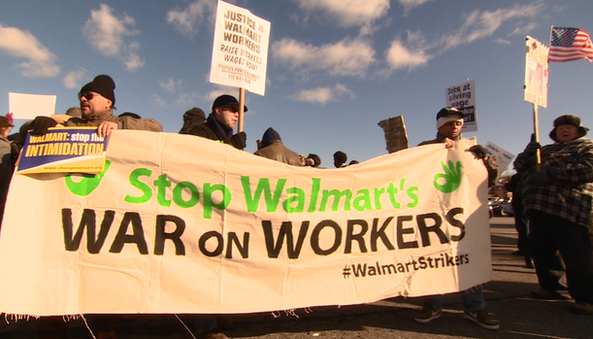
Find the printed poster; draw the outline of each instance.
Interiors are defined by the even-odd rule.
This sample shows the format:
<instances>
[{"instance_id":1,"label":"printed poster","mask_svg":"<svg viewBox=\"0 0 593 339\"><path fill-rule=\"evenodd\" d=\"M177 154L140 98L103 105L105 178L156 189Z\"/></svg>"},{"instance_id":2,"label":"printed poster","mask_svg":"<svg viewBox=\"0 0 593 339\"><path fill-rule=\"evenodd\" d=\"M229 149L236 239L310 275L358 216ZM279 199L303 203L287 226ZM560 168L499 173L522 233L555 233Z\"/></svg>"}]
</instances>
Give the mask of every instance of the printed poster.
<instances>
[{"instance_id":1,"label":"printed poster","mask_svg":"<svg viewBox=\"0 0 593 339\"><path fill-rule=\"evenodd\" d=\"M226 86L243 88L255 94L264 95L265 91L267 64L270 29L270 22L256 16L247 10L222 1L218 1L210 77L210 82Z\"/></svg>"},{"instance_id":2,"label":"printed poster","mask_svg":"<svg viewBox=\"0 0 593 339\"><path fill-rule=\"evenodd\" d=\"M44 173L64 173L71 172L90 173L94 174L99 173L104 169L106 158L107 138L98 136L96 127L78 127L74 128L67 127L63 128L50 128L45 135L34 135L30 132L28 133L20 156L16 173L21 174Z\"/></svg>"}]
</instances>

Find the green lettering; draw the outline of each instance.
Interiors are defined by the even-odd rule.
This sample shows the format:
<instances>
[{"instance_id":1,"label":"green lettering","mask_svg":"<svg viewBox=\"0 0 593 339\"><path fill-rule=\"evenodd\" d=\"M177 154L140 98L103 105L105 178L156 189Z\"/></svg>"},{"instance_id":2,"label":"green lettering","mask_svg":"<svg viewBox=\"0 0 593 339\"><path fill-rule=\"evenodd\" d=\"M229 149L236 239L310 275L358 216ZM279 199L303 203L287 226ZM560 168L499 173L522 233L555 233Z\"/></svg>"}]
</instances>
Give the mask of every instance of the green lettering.
<instances>
[{"instance_id":1,"label":"green lettering","mask_svg":"<svg viewBox=\"0 0 593 339\"><path fill-rule=\"evenodd\" d=\"M355 209L359 211L370 210L372 209L371 199L369 190L367 189L363 189L358 191L357 196L354 200L353 203Z\"/></svg>"},{"instance_id":2,"label":"green lettering","mask_svg":"<svg viewBox=\"0 0 593 339\"><path fill-rule=\"evenodd\" d=\"M260 178L254 195L251 194L250 178L247 176L242 176L241 180L248 212L256 212L258 208L260 198L263 191L265 200L267 212L275 212L278 206L282 191L286 183L287 179L279 179L273 197L271 195L269 179L267 178Z\"/></svg>"},{"instance_id":3,"label":"green lettering","mask_svg":"<svg viewBox=\"0 0 593 339\"><path fill-rule=\"evenodd\" d=\"M227 208L231 201L231 195L230 191L226 186L222 185L212 185L208 183L204 184L203 193L204 219L210 219L212 215L212 209L213 207L219 210L223 210ZM220 203L214 203L212 200L212 194L217 191L222 192L222 198Z\"/></svg>"},{"instance_id":4,"label":"green lettering","mask_svg":"<svg viewBox=\"0 0 593 339\"><path fill-rule=\"evenodd\" d=\"M170 207L171 203L171 200L166 199L166 188L171 187L171 181L167 179L166 175L162 173L154 182L155 187L157 187L157 200L159 204L160 205L166 207Z\"/></svg>"},{"instance_id":5,"label":"green lettering","mask_svg":"<svg viewBox=\"0 0 593 339\"><path fill-rule=\"evenodd\" d=\"M393 207L394 208L398 209L400 208L400 204L397 201L395 196L398 191L398 189L394 187L393 183L390 183L387 189L387 193L389 194L390 201Z\"/></svg>"},{"instance_id":6,"label":"green lettering","mask_svg":"<svg viewBox=\"0 0 593 339\"><path fill-rule=\"evenodd\" d=\"M321 179L319 178L312 178L312 183L311 194L310 199L311 199L308 210L309 213L312 213L316 211L317 203L318 198L320 190L320 183Z\"/></svg>"},{"instance_id":7,"label":"green lettering","mask_svg":"<svg viewBox=\"0 0 593 339\"><path fill-rule=\"evenodd\" d=\"M319 211L323 213L326 209L327 204L330 196L334 197L332 208L332 212L338 211L339 206L339 202L341 197L345 197L344 207L344 211L348 211L351 210L351 197L352 193L351 190L339 191L336 189L332 190L323 190L321 205Z\"/></svg>"},{"instance_id":8,"label":"green lettering","mask_svg":"<svg viewBox=\"0 0 593 339\"><path fill-rule=\"evenodd\" d=\"M304 212L305 198L304 190L294 187L287 189L287 194L295 194L295 195L286 199L283 204L283 208L289 213L300 213ZM291 206L296 203L296 206Z\"/></svg>"},{"instance_id":9,"label":"green lettering","mask_svg":"<svg viewBox=\"0 0 593 339\"><path fill-rule=\"evenodd\" d=\"M173 190L173 200L179 207L184 208L189 208L194 206L198 203L199 199L199 193L197 187L193 184L189 182L181 182L177 184ZM183 192L184 188L190 189L191 197L186 202L183 198Z\"/></svg>"},{"instance_id":10,"label":"green lettering","mask_svg":"<svg viewBox=\"0 0 593 339\"><path fill-rule=\"evenodd\" d=\"M128 194L125 198L124 201L131 203L140 204L148 202L152 196L152 191L150 187L139 180L139 176L149 176L153 173L151 170L144 168L140 168L133 171L130 175L130 184L135 187L139 189L143 192L143 195L139 197L132 196Z\"/></svg>"},{"instance_id":11,"label":"green lettering","mask_svg":"<svg viewBox=\"0 0 593 339\"><path fill-rule=\"evenodd\" d=\"M407 191L408 197L414 200L406 205L411 208L417 206L419 199L417 195L414 192L418 191L418 187L410 187Z\"/></svg>"}]
</instances>

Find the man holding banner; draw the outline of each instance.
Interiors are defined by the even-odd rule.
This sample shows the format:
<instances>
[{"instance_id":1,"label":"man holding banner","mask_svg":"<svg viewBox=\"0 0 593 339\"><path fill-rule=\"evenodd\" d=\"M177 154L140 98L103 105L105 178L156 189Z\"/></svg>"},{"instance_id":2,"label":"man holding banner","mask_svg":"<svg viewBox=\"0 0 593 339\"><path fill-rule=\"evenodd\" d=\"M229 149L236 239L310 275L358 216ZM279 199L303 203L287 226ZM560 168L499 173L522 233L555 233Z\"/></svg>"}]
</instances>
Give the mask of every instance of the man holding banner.
<instances>
[{"instance_id":1,"label":"man holding banner","mask_svg":"<svg viewBox=\"0 0 593 339\"><path fill-rule=\"evenodd\" d=\"M212 106L212 112L208 117L205 124L202 123L191 126L181 134L190 134L231 145L236 148L241 150L246 147L246 133L242 131L233 135L233 129L237 122L239 115L239 103L235 97L225 94L216 98ZM244 105L244 111L247 112L247 107Z\"/></svg>"},{"instance_id":2,"label":"man holding banner","mask_svg":"<svg viewBox=\"0 0 593 339\"><path fill-rule=\"evenodd\" d=\"M436 139L422 142L418 146L440 143L444 143L446 148L450 148L454 147L456 142L462 138L461 129L464 122L464 113L453 107L448 107L440 110L436 115L438 132ZM499 329L499 321L491 318L485 309L486 303L483 297L483 285L479 285L462 292L464 311L464 317L473 322L486 329L495 330ZM439 296L426 298L423 308L415 315L414 321L425 324L441 316L443 305L442 300ZM488 178L489 186L494 185L492 178L496 178L497 174L497 167L495 163L487 157L485 149L479 145L475 145L468 149L477 158L482 160L488 171Z\"/></svg>"}]
</instances>

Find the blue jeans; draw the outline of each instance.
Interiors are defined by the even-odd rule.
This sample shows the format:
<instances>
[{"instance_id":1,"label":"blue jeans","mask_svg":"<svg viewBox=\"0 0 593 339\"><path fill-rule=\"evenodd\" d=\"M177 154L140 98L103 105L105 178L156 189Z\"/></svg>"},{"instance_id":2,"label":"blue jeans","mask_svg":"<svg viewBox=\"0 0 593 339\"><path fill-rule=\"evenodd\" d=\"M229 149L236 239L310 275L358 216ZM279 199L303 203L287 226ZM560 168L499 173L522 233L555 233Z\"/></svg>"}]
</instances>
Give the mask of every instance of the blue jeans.
<instances>
[{"instance_id":1,"label":"blue jeans","mask_svg":"<svg viewBox=\"0 0 593 339\"><path fill-rule=\"evenodd\" d=\"M461 292L463 299L463 304L464 310L470 312L474 312L485 308L486 303L483 297L483 285L478 285L462 292ZM438 296L427 298L424 302L425 305L431 305L434 309L439 311L443 309L443 305L442 298Z\"/></svg>"}]
</instances>

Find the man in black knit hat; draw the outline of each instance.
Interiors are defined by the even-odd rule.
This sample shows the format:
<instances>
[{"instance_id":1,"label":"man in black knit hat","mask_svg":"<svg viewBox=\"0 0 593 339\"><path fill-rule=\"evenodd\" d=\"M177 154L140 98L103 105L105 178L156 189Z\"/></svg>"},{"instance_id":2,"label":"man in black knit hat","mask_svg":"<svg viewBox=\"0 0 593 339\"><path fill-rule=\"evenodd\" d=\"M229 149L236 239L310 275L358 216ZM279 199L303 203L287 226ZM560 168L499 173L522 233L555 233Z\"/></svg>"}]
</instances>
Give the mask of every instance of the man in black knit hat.
<instances>
[{"instance_id":1,"label":"man in black knit hat","mask_svg":"<svg viewBox=\"0 0 593 339\"><path fill-rule=\"evenodd\" d=\"M179 133L184 134L190 134L231 145L236 148L241 150L246 147L246 133L242 131L233 135L233 130L239 116L239 103L235 97L225 94L216 98L212 106L212 111L206 120L206 123L199 122L185 128ZM247 112L247 107L244 107L244 112Z\"/></svg>"},{"instance_id":2,"label":"man in black knit hat","mask_svg":"<svg viewBox=\"0 0 593 339\"><path fill-rule=\"evenodd\" d=\"M162 127L155 119L138 119L130 116L118 117L113 115L115 100L114 90L116 86L112 78L107 75L98 75L90 82L83 86L78 94L82 114L82 118L72 118L65 122L63 126L97 126L97 132L99 136L106 136L111 130L122 129L147 130L161 132L163 131ZM36 117L32 123L32 128L35 134L45 134L48 127L53 127L57 125L57 121L49 117Z\"/></svg>"}]
</instances>

